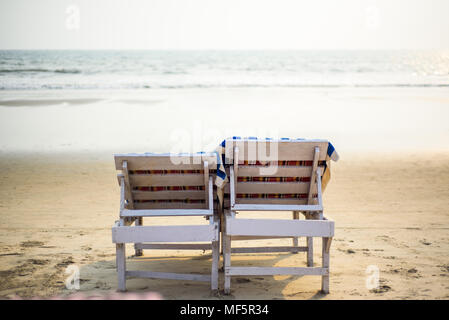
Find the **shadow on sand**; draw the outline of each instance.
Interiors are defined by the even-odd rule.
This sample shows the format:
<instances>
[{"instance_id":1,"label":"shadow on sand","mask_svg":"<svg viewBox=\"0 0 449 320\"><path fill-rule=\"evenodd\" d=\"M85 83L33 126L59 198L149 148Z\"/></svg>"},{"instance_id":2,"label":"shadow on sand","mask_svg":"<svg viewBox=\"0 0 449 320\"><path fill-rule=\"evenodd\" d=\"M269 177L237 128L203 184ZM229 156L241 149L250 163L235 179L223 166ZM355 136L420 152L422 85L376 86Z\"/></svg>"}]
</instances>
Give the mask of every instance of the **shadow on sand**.
<instances>
[{"instance_id":1,"label":"shadow on sand","mask_svg":"<svg viewBox=\"0 0 449 320\"><path fill-rule=\"evenodd\" d=\"M133 278L127 278L127 292L135 294L154 292L158 293L165 299L220 299L224 300L241 299L321 299L327 295L320 292L322 278L318 276L236 276L231 278L231 295L224 295L222 290L224 278L222 270L219 271L219 293L215 295L211 294L209 282L203 282L161 279ZM211 266L211 252L193 251L187 253L180 251L172 251L144 250L144 256L138 257L134 256L132 245L127 245L127 270L141 270L161 272L192 273L209 274ZM82 266L80 270L80 292L88 294L92 293L106 295L117 290L117 274L115 266L115 257L111 255L111 259L96 262ZM301 252L297 254L288 253L240 254L232 254L232 266L257 266L261 267L282 266L305 266L306 257L305 253ZM321 261L316 258L315 265L319 265ZM64 294L69 294L70 290L64 289Z\"/></svg>"}]
</instances>

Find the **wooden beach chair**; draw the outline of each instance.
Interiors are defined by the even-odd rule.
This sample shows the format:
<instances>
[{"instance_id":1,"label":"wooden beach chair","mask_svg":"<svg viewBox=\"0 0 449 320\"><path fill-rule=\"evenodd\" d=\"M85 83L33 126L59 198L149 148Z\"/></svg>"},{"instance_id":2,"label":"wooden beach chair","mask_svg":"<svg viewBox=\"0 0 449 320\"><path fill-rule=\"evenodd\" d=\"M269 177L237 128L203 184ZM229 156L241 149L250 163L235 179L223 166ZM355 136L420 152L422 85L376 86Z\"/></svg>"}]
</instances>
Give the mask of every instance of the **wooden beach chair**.
<instances>
[{"instance_id":1,"label":"wooden beach chair","mask_svg":"<svg viewBox=\"0 0 449 320\"><path fill-rule=\"evenodd\" d=\"M117 175L120 187L120 220L116 222L112 229L112 240L116 245L116 259L118 275L118 288L121 292L126 290L126 277L139 277L202 281L210 282L213 291L218 289L219 237L219 217L214 213L213 188L210 169L216 169L216 153L200 153L196 154L166 154L162 155L152 154L115 154L115 168L122 171ZM126 270L125 243L134 243L136 256L142 255L142 249L205 250L212 250L211 275ZM204 216L209 220L209 224L185 225L143 226L143 218L160 217L184 217L186 216Z\"/></svg>"},{"instance_id":2,"label":"wooden beach chair","mask_svg":"<svg viewBox=\"0 0 449 320\"><path fill-rule=\"evenodd\" d=\"M334 234L334 223L323 216L322 191L322 176L326 166L328 148L333 151L333 147L325 140L264 140L244 139L236 140L228 139L225 147L226 161L229 165L229 190L227 185L224 194L229 193L229 202L225 198L224 223L222 229L223 253L225 277L224 288L226 294L230 294L231 276L288 275L316 275L322 277L321 288L324 293L329 293L329 252L332 238ZM239 267L231 265L231 253L294 252L307 251L307 267ZM293 238L293 246L235 248L230 245L233 240L267 239L268 238ZM322 267L313 267L313 237L322 237ZM267 212L267 219L253 219L237 218L237 214L250 211ZM293 211L293 219L277 219L273 212ZM298 237L306 237L307 246L298 246ZM305 218L300 220L299 213L303 214Z\"/></svg>"}]
</instances>

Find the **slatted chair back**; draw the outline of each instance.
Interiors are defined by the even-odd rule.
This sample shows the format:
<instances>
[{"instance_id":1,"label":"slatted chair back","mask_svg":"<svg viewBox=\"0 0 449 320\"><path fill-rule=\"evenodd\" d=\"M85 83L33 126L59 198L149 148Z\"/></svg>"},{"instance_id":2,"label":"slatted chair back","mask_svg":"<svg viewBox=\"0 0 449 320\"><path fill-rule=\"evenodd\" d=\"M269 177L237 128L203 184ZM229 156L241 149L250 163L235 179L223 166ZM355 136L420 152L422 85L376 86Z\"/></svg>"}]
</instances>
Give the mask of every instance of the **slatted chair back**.
<instances>
[{"instance_id":1,"label":"slatted chair back","mask_svg":"<svg viewBox=\"0 0 449 320\"><path fill-rule=\"evenodd\" d=\"M244 139L236 140L230 139L226 141L225 160L231 167L228 175L232 181L225 189L225 207L233 202L239 205L249 205L253 204L262 205L266 204L287 205L321 205L321 185L321 179L316 179L317 173L321 177L325 169L328 141L324 140L276 140Z\"/></svg>"},{"instance_id":2,"label":"slatted chair back","mask_svg":"<svg viewBox=\"0 0 449 320\"><path fill-rule=\"evenodd\" d=\"M124 182L125 199L124 208L129 210L154 209L210 209L213 202L214 197L209 194L209 189L212 185L211 179L215 173L217 158L215 153L198 153L194 154L115 154L115 168L122 171L117 177Z\"/></svg>"}]
</instances>

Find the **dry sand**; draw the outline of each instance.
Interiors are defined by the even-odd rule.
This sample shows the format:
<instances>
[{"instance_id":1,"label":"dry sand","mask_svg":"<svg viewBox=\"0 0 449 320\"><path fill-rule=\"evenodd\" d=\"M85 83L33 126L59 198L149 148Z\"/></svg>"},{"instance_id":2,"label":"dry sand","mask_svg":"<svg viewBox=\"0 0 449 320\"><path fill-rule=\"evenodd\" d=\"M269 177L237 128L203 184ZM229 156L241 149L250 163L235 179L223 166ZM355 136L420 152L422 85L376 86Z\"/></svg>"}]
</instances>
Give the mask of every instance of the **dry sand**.
<instances>
[{"instance_id":1,"label":"dry sand","mask_svg":"<svg viewBox=\"0 0 449 320\"><path fill-rule=\"evenodd\" d=\"M319 294L320 278L288 276L236 277L232 278L232 295L217 297L224 299L449 299L449 153L410 154L342 156L341 160L332 166L332 178L324 197L325 213L336 221L336 233L331 249L330 295ZM0 297L6 298L18 295L23 297L65 295L73 292L65 289L66 267L71 264L79 265L81 281L80 291L86 294L108 294L116 289L115 249L111 241L111 226L118 217L119 194L112 157L89 155L22 155L0 154ZM158 271L187 272L209 272L211 258L210 252L146 251L143 258L133 258L132 245L127 245L128 268L136 267ZM157 292L167 299L210 299L209 285L205 283L169 280L132 279L127 281L128 290L135 292ZM292 254L238 255L233 260L234 265L275 266L305 266L305 253ZM380 289L369 291L366 286L366 270L369 265L376 265L380 271ZM315 240L315 261L320 262L320 242ZM267 240L264 242L289 244L291 240ZM184 218L178 218L175 223L182 223Z\"/></svg>"}]
</instances>

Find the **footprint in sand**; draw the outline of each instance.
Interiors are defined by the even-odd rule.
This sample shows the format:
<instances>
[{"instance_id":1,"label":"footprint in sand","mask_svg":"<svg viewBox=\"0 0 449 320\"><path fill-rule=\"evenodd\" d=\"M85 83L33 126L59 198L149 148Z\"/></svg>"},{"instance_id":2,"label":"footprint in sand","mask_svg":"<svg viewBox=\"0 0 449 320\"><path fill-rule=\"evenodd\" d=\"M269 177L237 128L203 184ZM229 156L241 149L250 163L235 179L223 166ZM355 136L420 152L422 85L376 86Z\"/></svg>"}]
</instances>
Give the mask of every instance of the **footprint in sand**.
<instances>
[{"instance_id":1,"label":"footprint in sand","mask_svg":"<svg viewBox=\"0 0 449 320\"><path fill-rule=\"evenodd\" d=\"M16 276L26 276L34 272L37 269L30 263L25 263L23 264L18 266L10 269L9 270L1 271L0 274L0 278L4 278L5 279Z\"/></svg>"},{"instance_id":2,"label":"footprint in sand","mask_svg":"<svg viewBox=\"0 0 449 320\"><path fill-rule=\"evenodd\" d=\"M55 266L60 268L64 267L68 267L67 266L74 263L73 257L70 256L64 259L59 263Z\"/></svg>"},{"instance_id":3,"label":"footprint in sand","mask_svg":"<svg viewBox=\"0 0 449 320\"><path fill-rule=\"evenodd\" d=\"M0 256L9 256L20 255L24 255L21 253L14 252L10 253L4 253L0 254Z\"/></svg>"},{"instance_id":4,"label":"footprint in sand","mask_svg":"<svg viewBox=\"0 0 449 320\"><path fill-rule=\"evenodd\" d=\"M347 250L339 248L338 249L339 251L349 254L355 254L356 252L354 250L350 249L345 249Z\"/></svg>"},{"instance_id":5,"label":"footprint in sand","mask_svg":"<svg viewBox=\"0 0 449 320\"><path fill-rule=\"evenodd\" d=\"M49 263L50 261L46 259L28 259L27 262L35 265L45 265Z\"/></svg>"},{"instance_id":6,"label":"footprint in sand","mask_svg":"<svg viewBox=\"0 0 449 320\"><path fill-rule=\"evenodd\" d=\"M36 247L43 246L44 244L44 242L38 241L26 241L24 242L23 242L19 245L22 247L28 248L29 247Z\"/></svg>"},{"instance_id":7,"label":"footprint in sand","mask_svg":"<svg viewBox=\"0 0 449 320\"><path fill-rule=\"evenodd\" d=\"M417 269L416 268L412 268L407 270L407 275L414 278L420 278L423 277L419 274Z\"/></svg>"},{"instance_id":8,"label":"footprint in sand","mask_svg":"<svg viewBox=\"0 0 449 320\"><path fill-rule=\"evenodd\" d=\"M361 295L358 291L354 289L355 290L352 290L349 294L349 295L354 296L361 296Z\"/></svg>"},{"instance_id":9,"label":"footprint in sand","mask_svg":"<svg viewBox=\"0 0 449 320\"><path fill-rule=\"evenodd\" d=\"M392 269L388 272L390 273L397 274L403 275L402 276L415 278L419 278L423 277L421 276L416 268L407 269L401 268L395 268L397 269Z\"/></svg>"},{"instance_id":10,"label":"footprint in sand","mask_svg":"<svg viewBox=\"0 0 449 320\"><path fill-rule=\"evenodd\" d=\"M440 265L436 266L441 268L443 272L448 272L449 274L449 264L445 264L447 265Z\"/></svg>"},{"instance_id":11,"label":"footprint in sand","mask_svg":"<svg viewBox=\"0 0 449 320\"><path fill-rule=\"evenodd\" d=\"M111 286L110 286L106 283L105 282L97 281L94 288L96 289L107 290L111 289ZM147 288L149 287L145 287L145 289Z\"/></svg>"},{"instance_id":12,"label":"footprint in sand","mask_svg":"<svg viewBox=\"0 0 449 320\"><path fill-rule=\"evenodd\" d=\"M392 290L392 288L390 286L386 285L380 285L379 287L374 289L370 290L370 292L378 294L384 293Z\"/></svg>"},{"instance_id":13,"label":"footprint in sand","mask_svg":"<svg viewBox=\"0 0 449 320\"><path fill-rule=\"evenodd\" d=\"M427 246L433 244L425 239L421 240L420 239L420 243L422 243L422 244Z\"/></svg>"},{"instance_id":14,"label":"footprint in sand","mask_svg":"<svg viewBox=\"0 0 449 320\"><path fill-rule=\"evenodd\" d=\"M371 256L370 250L366 248L364 248L363 250L362 248L362 253L367 256Z\"/></svg>"},{"instance_id":15,"label":"footprint in sand","mask_svg":"<svg viewBox=\"0 0 449 320\"><path fill-rule=\"evenodd\" d=\"M111 257L115 257L116 254L115 253L111 254L107 254L99 253L101 254L97 254L97 256L102 258Z\"/></svg>"},{"instance_id":16,"label":"footprint in sand","mask_svg":"<svg viewBox=\"0 0 449 320\"><path fill-rule=\"evenodd\" d=\"M390 286L386 284L389 281L385 279L380 279L379 282L379 286L376 288L370 290L370 292L378 294L381 294L393 290Z\"/></svg>"}]
</instances>

